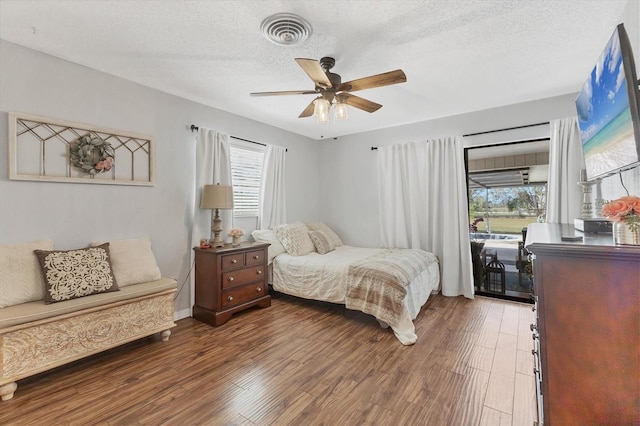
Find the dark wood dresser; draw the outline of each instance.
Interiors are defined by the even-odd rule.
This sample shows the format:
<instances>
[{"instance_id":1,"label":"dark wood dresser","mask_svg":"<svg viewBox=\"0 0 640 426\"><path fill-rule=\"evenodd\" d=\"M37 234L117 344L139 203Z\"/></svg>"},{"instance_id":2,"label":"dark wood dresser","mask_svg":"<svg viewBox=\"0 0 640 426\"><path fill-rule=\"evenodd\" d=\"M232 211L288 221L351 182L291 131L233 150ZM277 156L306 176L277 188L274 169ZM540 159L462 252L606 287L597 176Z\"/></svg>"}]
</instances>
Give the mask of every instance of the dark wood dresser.
<instances>
[{"instance_id":1,"label":"dark wood dresser","mask_svg":"<svg viewBox=\"0 0 640 426\"><path fill-rule=\"evenodd\" d=\"M244 243L239 246L234 247L229 244L221 248L202 249L198 247L194 248L195 254L195 304L193 308L193 317L203 322L216 326L226 323L234 313L256 306L263 307L269 307L271 303L266 281L267 267L267 249L270 244L262 243Z\"/></svg>"},{"instance_id":2,"label":"dark wood dresser","mask_svg":"<svg viewBox=\"0 0 640 426\"><path fill-rule=\"evenodd\" d=\"M531 326L536 345L534 351L539 413L539 424L549 425L626 424L640 424L640 246L614 246L611 234L585 234L574 230L573 225L545 224L531 224L528 228L526 246L533 255L535 309L537 313L537 323ZM563 242L561 236L583 235L583 242Z\"/></svg>"}]
</instances>

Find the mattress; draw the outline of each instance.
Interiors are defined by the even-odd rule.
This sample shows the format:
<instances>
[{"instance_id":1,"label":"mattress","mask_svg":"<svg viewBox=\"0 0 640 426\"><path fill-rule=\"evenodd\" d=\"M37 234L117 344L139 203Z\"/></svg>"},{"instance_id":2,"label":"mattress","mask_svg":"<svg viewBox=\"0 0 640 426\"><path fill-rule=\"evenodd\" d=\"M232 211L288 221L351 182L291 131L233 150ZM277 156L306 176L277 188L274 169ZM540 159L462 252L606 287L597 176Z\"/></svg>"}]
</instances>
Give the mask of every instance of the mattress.
<instances>
[{"instance_id":1,"label":"mattress","mask_svg":"<svg viewBox=\"0 0 640 426\"><path fill-rule=\"evenodd\" d=\"M321 255L316 252L303 256L294 256L284 253L277 256L273 261L273 276L272 283L274 290L301 298L344 304L347 293L349 278L349 266L380 254L386 249L341 246L328 253ZM416 342L415 328L412 321L416 318L424 304L432 293L438 291L440 279L439 266L436 256L431 253L425 252L426 261L422 271L414 277L406 287L406 295L402 304L402 310L399 323L391 327L397 338L404 344L412 344ZM379 319L382 326L386 328L387 324Z\"/></svg>"}]
</instances>

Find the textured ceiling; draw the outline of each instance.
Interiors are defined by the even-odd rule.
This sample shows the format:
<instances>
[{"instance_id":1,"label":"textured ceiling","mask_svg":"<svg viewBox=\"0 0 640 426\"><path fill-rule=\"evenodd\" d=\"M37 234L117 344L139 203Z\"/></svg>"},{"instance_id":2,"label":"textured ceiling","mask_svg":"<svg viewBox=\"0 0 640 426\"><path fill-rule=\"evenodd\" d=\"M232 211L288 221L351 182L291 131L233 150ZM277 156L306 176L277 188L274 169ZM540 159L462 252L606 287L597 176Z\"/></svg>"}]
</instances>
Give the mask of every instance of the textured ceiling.
<instances>
[{"instance_id":1,"label":"textured ceiling","mask_svg":"<svg viewBox=\"0 0 640 426\"><path fill-rule=\"evenodd\" d=\"M622 16L633 0L523 0L319 1L65 0L0 0L0 38L188 99L316 139L351 134L543 98L578 91L617 24L625 20L640 28L640 16ZM249 97L250 91L313 90L313 83L294 61L295 57L318 58L331 55L337 60L333 70L345 81L401 68L407 75L407 83L361 91L356 94L385 106L373 114L350 108L350 119L318 125L313 118L297 118L314 95ZM263 18L282 12L298 14L311 23L313 34L300 46L279 46L264 39L259 29ZM639 50L637 31L632 47Z\"/></svg>"}]
</instances>

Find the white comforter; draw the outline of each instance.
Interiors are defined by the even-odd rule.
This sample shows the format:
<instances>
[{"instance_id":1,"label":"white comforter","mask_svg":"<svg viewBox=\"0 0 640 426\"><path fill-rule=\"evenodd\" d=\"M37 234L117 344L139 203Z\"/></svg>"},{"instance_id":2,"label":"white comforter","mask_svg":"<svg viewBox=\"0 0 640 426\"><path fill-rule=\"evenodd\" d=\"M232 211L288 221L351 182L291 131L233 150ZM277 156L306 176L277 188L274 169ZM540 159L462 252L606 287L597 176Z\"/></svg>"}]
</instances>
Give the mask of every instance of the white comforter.
<instances>
[{"instance_id":1,"label":"white comforter","mask_svg":"<svg viewBox=\"0 0 640 426\"><path fill-rule=\"evenodd\" d=\"M286 253L278 255L273 262L273 288L277 291L303 298L344 304L347 289L349 264L380 253L383 249L340 246L333 251L323 255L314 252L304 256L292 256ZM409 284L399 324L392 326L392 330L401 343L408 345L415 343L417 338L412 320L416 317L431 293L438 290L440 281L439 266L435 255L428 253L429 262L424 270ZM381 325L386 326L381 320Z\"/></svg>"}]
</instances>

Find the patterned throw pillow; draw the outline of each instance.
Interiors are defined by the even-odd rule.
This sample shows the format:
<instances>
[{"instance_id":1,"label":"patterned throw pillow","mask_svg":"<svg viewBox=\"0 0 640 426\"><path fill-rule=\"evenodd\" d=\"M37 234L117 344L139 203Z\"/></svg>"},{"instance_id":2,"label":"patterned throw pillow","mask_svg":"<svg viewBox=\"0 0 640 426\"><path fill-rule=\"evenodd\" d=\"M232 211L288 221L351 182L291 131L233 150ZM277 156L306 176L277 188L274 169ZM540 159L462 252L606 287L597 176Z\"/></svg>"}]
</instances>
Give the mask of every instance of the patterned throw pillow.
<instances>
[{"instance_id":1,"label":"patterned throw pillow","mask_svg":"<svg viewBox=\"0 0 640 426\"><path fill-rule=\"evenodd\" d=\"M317 252L322 255L332 251L335 249L335 245L330 239L324 231L310 231L309 235L315 247Z\"/></svg>"},{"instance_id":2,"label":"patterned throw pillow","mask_svg":"<svg viewBox=\"0 0 640 426\"><path fill-rule=\"evenodd\" d=\"M120 290L113 275L109 255L109 242L96 247L64 251L57 251L35 250L45 279L45 304L48 304L99 293L116 291Z\"/></svg>"},{"instance_id":3,"label":"patterned throw pillow","mask_svg":"<svg viewBox=\"0 0 640 426\"><path fill-rule=\"evenodd\" d=\"M329 226L322 222L318 222L314 223L310 223L306 225L310 231L323 231L332 242L335 247L339 247L344 245L342 240L340 238Z\"/></svg>"},{"instance_id":4,"label":"patterned throw pillow","mask_svg":"<svg viewBox=\"0 0 640 426\"><path fill-rule=\"evenodd\" d=\"M278 225L275 229L276 234L281 243L290 255L297 256L305 255L315 251L315 247L309 236L309 230L303 223L299 222L294 224L290 224Z\"/></svg>"}]
</instances>

